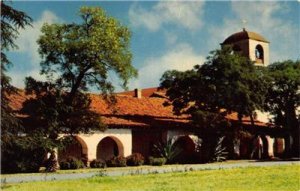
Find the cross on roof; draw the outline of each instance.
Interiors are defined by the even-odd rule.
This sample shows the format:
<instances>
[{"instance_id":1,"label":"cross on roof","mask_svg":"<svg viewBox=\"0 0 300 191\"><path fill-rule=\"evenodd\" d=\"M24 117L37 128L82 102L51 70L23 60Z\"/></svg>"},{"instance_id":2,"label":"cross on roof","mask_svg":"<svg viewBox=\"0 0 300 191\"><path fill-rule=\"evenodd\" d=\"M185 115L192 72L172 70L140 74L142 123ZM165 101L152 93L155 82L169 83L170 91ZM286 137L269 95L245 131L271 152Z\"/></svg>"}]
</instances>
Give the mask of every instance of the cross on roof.
<instances>
[{"instance_id":1,"label":"cross on roof","mask_svg":"<svg viewBox=\"0 0 300 191\"><path fill-rule=\"evenodd\" d=\"M243 30L245 30L247 22L247 20L246 19L242 19Z\"/></svg>"}]
</instances>

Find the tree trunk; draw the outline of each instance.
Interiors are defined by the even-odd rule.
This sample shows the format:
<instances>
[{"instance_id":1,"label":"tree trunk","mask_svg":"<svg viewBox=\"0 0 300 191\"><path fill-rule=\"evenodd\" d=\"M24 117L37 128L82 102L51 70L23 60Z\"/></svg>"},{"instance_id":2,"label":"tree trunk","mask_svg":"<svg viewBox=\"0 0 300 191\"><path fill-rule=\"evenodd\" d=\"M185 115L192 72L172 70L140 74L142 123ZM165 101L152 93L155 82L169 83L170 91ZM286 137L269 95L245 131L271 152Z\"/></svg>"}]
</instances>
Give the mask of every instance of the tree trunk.
<instances>
[{"instance_id":1,"label":"tree trunk","mask_svg":"<svg viewBox=\"0 0 300 191\"><path fill-rule=\"evenodd\" d=\"M299 156L299 148L300 150L299 141L299 122L297 118L296 111L296 109L294 105L294 102L288 102L286 106L285 114L286 118L286 124L288 131L289 136L287 141L289 148L287 153L286 153L288 157L295 156L295 157Z\"/></svg>"},{"instance_id":2,"label":"tree trunk","mask_svg":"<svg viewBox=\"0 0 300 191\"><path fill-rule=\"evenodd\" d=\"M75 83L72 88L70 93L69 94L67 102L67 104L71 105L72 104L76 94L78 90L78 88L79 88L85 73L85 71L82 71L77 78Z\"/></svg>"},{"instance_id":3,"label":"tree trunk","mask_svg":"<svg viewBox=\"0 0 300 191\"><path fill-rule=\"evenodd\" d=\"M300 136L299 138L300 134L299 126L298 124L298 128L293 129L292 132L293 143L292 146L292 156L297 157L299 158L300 156Z\"/></svg>"},{"instance_id":4,"label":"tree trunk","mask_svg":"<svg viewBox=\"0 0 300 191\"><path fill-rule=\"evenodd\" d=\"M289 132L288 131L284 138L284 142L285 146L284 155L285 158L289 158L291 155L291 137Z\"/></svg>"}]
</instances>

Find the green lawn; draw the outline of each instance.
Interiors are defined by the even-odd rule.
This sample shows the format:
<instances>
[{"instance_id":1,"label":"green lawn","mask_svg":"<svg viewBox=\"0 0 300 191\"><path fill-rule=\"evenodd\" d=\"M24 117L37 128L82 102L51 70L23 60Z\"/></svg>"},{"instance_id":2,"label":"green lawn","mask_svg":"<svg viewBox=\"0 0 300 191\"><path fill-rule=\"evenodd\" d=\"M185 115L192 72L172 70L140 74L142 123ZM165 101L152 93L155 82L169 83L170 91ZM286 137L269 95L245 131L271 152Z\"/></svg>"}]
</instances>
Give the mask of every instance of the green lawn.
<instances>
[{"instance_id":1,"label":"green lawn","mask_svg":"<svg viewBox=\"0 0 300 191\"><path fill-rule=\"evenodd\" d=\"M102 190L106 191L113 190L131 191L154 190L161 191L168 190L172 191L179 190L187 191L192 190L235 190L239 191L244 190L251 190L256 191L260 190L265 191L271 191L282 190L286 191L291 190L296 191L300 190L300 165L296 164L291 165L266 167L254 167L230 169L196 171L188 172L174 173L126 176L120 177L97 177L86 179L62 181L37 182L29 183L12 184L2 185L2 190L13 191L67 191L87 191Z\"/></svg>"}]
</instances>

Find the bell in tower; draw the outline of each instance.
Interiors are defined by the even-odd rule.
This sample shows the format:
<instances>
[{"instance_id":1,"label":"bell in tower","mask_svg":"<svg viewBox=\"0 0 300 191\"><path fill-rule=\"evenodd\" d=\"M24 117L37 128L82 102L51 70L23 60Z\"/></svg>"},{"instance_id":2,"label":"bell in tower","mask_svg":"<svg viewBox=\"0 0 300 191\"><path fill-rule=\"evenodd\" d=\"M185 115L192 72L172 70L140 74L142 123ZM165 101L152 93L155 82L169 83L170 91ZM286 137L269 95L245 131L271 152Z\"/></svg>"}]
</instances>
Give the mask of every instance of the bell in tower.
<instances>
[{"instance_id":1,"label":"bell in tower","mask_svg":"<svg viewBox=\"0 0 300 191\"><path fill-rule=\"evenodd\" d=\"M262 66L267 66L269 63L269 42L265 38L258 34L257 33L248 31L244 28L241 32L238 32L233 34L224 40L224 42L220 44L223 47L228 45L232 45L233 51L238 52L242 55L249 58L250 60L254 61L255 65Z\"/></svg>"}]
</instances>

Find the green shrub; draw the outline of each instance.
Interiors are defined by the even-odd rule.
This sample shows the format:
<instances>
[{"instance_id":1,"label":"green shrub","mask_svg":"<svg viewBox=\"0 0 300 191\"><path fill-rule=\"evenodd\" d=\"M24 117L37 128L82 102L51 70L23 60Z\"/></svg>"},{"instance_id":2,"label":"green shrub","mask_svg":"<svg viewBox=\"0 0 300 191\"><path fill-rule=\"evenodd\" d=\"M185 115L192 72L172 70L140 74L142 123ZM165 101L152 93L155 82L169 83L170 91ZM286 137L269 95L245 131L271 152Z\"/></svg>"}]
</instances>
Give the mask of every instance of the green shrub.
<instances>
[{"instance_id":1,"label":"green shrub","mask_svg":"<svg viewBox=\"0 0 300 191\"><path fill-rule=\"evenodd\" d=\"M212 158L211 160L215 162L219 162L226 161L228 153L228 152L224 151L226 150L226 147L222 146L224 145L222 144L225 137L223 136L224 137L219 137L217 141L217 143L214 149L213 156L212 154Z\"/></svg>"},{"instance_id":2,"label":"green shrub","mask_svg":"<svg viewBox=\"0 0 300 191\"><path fill-rule=\"evenodd\" d=\"M78 159L73 157L69 157L67 160L60 162L60 169L76 169L83 168L84 166L84 165L82 161Z\"/></svg>"},{"instance_id":3,"label":"green shrub","mask_svg":"<svg viewBox=\"0 0 300 191\"><path fill-rule=\"evenodd\" d=\"M167 163L170 164L174 163L177 156L182 152L182 148L176 146L175 141L172 139L168 139L166 143L163 143L159 142L156 144L154 144L154 152L156 153L156 157L157 156L165 158Z\"/></svg>"},{"instance_id":4,"label":"green shrub","mask_svg":"<svg viewBox=\"0 0 300 191\"><path fill-rule=\"evenodd\" d=\"M85 167L84 166L83 162L82 161L75 158L72 158L69 160L70 164L70 168L73 169L77 169Z\"/></svg>"},{"instance_id":5,"label":"green shrub","mask_svg":"<svg viewBox=\"0 0 300 191\"><path fill-rule=\"evenodd\" d=\"M125 167L126 165L126 158L122 156L118 156L118 157L115 156L113 157L109 160L106 161L107 166L110 167Z\"/></svg>"},{"instance_id":6,"label":"green shrub","mask_svg":"<svg viewBox=\"0 0 300 191\"><path fill-rule=\"evenodd\" d=\"M144 157L139 153L133 153L133 154L129 156L125 159L127 159L127 165L130 166L140 166L144 164Z\"/></svg>"},{"instance_id":7,"label":"green shrub","mask_svg":"<svg viewBox=\"0 0 300 191\"><path fill-rule=\"evenodd\" d=\"M46 153L46 152L43 148L36 145L35 144L31 145L26 142L24 144L19 142L23 142L22 137L11 141L9 145L8 143L4 148L1 144L1 173L5 174L6 173L26 173L39 172L40 165L41 166L42 166Z\"/></svg>"},{"instance_id":8,"label":"green shrub","mask_svg":"<svg viewBox=\"0 0 300 191\"><path fill-rule=\"evenodd\" d=\"M60 165L60 169L63 170L70 169L70 163L66 161L62 161L58 164Z\"/></svg>"},{"instance_id":9,"label":"green shrub","mask_svg":"<svg viewBox=\"0 0 300 191\"><path fill-rule=\"evenodd\" d=\"M93 168L105 168L106 166L106 162L100 159L101 160L96 160L96 159L92 161L91 160L90 167Z\"/></svg>"},{"instance_id":10,"label":"green shrub","mask_svg":"<svg viewBox=\"0 0 300 191\"><path fill-rule=\"evenodd\" d=\"M149 164L155 166L161 166L165 164L167 160L166 158L162 157L159 158L149 157Z\"/></svg>"}]
</instances>

